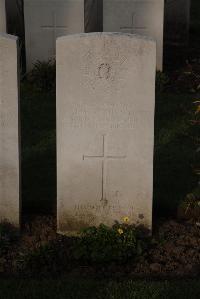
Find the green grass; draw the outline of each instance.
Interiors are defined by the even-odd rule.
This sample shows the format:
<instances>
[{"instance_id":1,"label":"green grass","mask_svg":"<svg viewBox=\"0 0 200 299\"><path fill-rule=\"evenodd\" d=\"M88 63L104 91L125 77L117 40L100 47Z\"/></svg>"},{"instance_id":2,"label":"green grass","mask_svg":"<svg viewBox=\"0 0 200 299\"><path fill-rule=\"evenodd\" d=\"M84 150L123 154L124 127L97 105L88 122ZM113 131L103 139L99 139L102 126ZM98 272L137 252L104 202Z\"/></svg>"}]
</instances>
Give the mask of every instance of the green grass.
<instances>
[{"instance_id":1,"label":"green grass","mask_svg":"<svg viewBox=\"0 0 200 299\"><path fill-rule=\"evenodd\" d=\"M154 212L159 216L164 216L176 214L176 208L178 204L185 196L189 192L194 188L197 183L197 179L194 175L191 166L194 161L194 156L195 148L194 143L191 138L192 132L192 128L190 122L192 106L195 96L190 94L168 94L164 93L156 97L155 129L155 148L154 171Z\"/></svg>"},{"instance_id":2,"label":"green grass","mask_svg":"<svg viewBox=\"0 0 200 299\"><path fill-rule=\"evenodd\" d=\"M166 281L162 282L134 281L129 280L120 282L114 281L80 279L64 277L59 279L43 280L18 280L20 279L4 280L0 280L0 298L13 299L23 298L32 299L81 299L85 298L90 299L150 299L157 299L194 299L200 298L200 281L198 280L170 282Z\"/></svg>"},{"instance_id":3,"label":"green grass","mask_svg":"<svg viewBox=\"0 0 200 299\"><path fill-rule=\"evenodd\" d=\"M22 85L21 92L21 116L22 138L22 186L23 210L34 213L37 212L47 213L55 210L56 196L56 109L55 94L54 92L44 93L33 88L28 84L26 83Z\"/></svg>"}]
</instances>

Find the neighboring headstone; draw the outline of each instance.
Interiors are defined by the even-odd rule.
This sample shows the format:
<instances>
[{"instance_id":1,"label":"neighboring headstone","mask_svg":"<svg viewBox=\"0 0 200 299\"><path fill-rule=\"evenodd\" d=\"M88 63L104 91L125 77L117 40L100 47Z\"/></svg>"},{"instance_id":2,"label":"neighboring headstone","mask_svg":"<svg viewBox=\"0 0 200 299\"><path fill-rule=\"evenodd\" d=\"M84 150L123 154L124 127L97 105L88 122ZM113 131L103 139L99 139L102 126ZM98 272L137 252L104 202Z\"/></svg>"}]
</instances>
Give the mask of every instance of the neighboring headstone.
<instances>
[{"instance_id":1,"label":"neighboring headstone","mask_svg":"<svg viewBox=\"0 0 200 299\"><path fill-rule=\"evenodd\" d=\"M102 32L103 30L103 0L85 0L84 10L85 28L85 32Z\"/></svg>"},{"instance_id":2,"label":"neighboring headstone","mask_svg":"<svg viewBox=\"0 0 200 299\"><path fill-rule=\"evenodd\" d=\"M33 65L37 60L44 61L55 57L55 51L56 39L57 37L69 34L84 32L84 0L24 0L25 29L26 43L26 51L27 69L30 70L33 66Z\"/></svg>"},{"instance_id":3,"label":"neighboring headstone","mask_svg":"<svg viewBox=\"0 0 200 299\"><path fill-rule=\"evenodd\" d=\"M190 16L190 0L165 0L165 43L174 46L182 46L187 45L188 41L189 34Z\"/></svg>"},{"instance_id":4,"label":"neighboring headstone","mask_svg":"<svg viewBox=\"0 0 200 299\"><path fill-rule=\"evenodd\" d=\"M157 44L157 69L162 71L163 63L163 33L164 11L164 0L103 0L103 32L117 32L130 33L142 35L151 37L156 40Z\"/></svg>"},{"instance_id":5,"label":"neighboring headstone","mask_svg":"<svg viewBox=\"0 0 200 299\"><path fill-rule=\"evenodd\" d=\"M0 33L6 33L6 13L5 4L5 0L0 0Z\"/></svg>"},{"instance_id":6,"label":"neighboring headstone","mask_svg":"<svg viewBox=\"0 0 200 299\"><path fill-rule=\"evenodd\" d=\"M122 217L128 216L131 223L142 224L151 229L152 219L153 165L154 125L155 77L156 61L156 43L150 39L130 34L112 33L94 33L62 37L57 40L57 182L58 231L62 233L73 233L81 228L102 223L112 225L115 220L122 221Z\"/></svg>"},{"instance_id":7,"label":"neighboring headstone","mask_svg":"<svg viewBox=\"0 0 200 299\"><path fill-rule=\"evenodd\" d=\"M17 38L11 35L1 34L0 37L0 221L6 220L19 227L20 201L20 174L19 151L19 109L18 86L18 71Z\"/></svg>"}]
</instances>

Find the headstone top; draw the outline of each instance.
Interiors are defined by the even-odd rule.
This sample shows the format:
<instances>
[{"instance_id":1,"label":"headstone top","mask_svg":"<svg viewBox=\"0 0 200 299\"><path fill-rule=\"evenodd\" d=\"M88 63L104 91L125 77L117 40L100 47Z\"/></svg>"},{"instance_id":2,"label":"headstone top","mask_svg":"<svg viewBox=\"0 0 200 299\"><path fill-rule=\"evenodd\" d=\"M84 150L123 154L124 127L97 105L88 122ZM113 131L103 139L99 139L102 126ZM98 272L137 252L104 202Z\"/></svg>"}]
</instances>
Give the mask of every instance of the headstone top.
<instances>
[{"instance_id":1,"label":"headstone top","mask_svg":"<svg viewBox=\"0 0 200 299\"><path fill-rule=\"evenodd\" d=\"M0 32L0 38L3 39L12 40L16 41L19 39L17 38L19 37L15 36L5 33Z\"/></svg>"},{"instance_id":2,"label":"headstone top","mask_svg":"<svg viewBox=\"0 0 200 299\"><path fill-rule=\"evenodd\" d=\"M155 46L155 41L153 37L148 36L144 36L137 34L133 34L125 32L93 32L89 33L83 33L69 34L65 36L62 36L57 38L57 42L64 40L63 41L70 39L75 40L73 39L80 38L85 38L83 39L90 38L97 38L112 37L127 38L141 40L145 41L149 41L153 43Z\"/></svg>"},{"instance_id":3,"label":"headstone top","mask_svg":"<svg viewBox=\"0 0 200 299\"><path fill-rule=\"evenodd\" d=\"M120 32L152 37L156 41L157 45L157 69L162 71L163 63L163 34L164 12L164 0L103 0L103 32Z\"/></svg>"}]
</instances>

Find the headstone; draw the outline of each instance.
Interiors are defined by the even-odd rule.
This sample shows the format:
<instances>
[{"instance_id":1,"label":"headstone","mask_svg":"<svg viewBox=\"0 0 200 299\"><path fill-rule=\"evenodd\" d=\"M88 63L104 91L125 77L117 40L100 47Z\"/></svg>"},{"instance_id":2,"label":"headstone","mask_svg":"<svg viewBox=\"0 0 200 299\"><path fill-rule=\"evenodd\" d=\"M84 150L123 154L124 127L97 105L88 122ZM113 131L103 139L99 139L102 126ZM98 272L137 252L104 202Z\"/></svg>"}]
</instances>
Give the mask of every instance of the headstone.
<instances>
[{"instance_id":1,"label":"headstone","mask_svg":"<svg viewBox=\"0 0 200 299\"><path fill-rule=\"evenodd\" d=\"M190 0L165 0L165 43L169 45L176 46L182 46L187 45L188 41L189 34L190 16Z\"/></svg>"},{"instance_id":2,"label":"headstone","mask_svg":"<svg viewBox=\"0 0 200 299\"><path fill-rule=\"evenodd\" d=\"M17 38L10 35L0 35L0 221L6 220L19 227L20 200L19 196L20 192L20 179L19 146L19 109L18 86L18 71Z\"/></svg>"},{"instance_id":3,"label":"headstone","mask_svg":"<svg viewBox=\"0 0 200 299\"><path fill-rule=\"evenodd\" d=\"M5 0L0 0L0 32L5 33L6 31L6 15L5 4Z\"/></svg>"},{"instance_id":4,"label":"headstone","mask_svg":"<svg viewBox=\"0 0 200 299\"><path fill-rule=\"evenodd\" d=\"M84 9L85 28L85 32L102 32L103 30L103 0L85 0Z\"/></svg>"},{"instance_id":5,"label":"headstone","mask_svg":"<svg viewBox=\"0 0 200 299\"><path fill-rule=\"evenodd\" d=\"M130 223L141 224L151 229L152 221L153 156L154 132L154 117L156 50L155 42L149 39L130 34L112 33L92 33L59 38L57 44L57 179L58 231L62 233L73 233L81 228L101 224L112 225L115 220L121 221L124 216L130 217Z\"/></svg>"},{"instance_id":6,"label":"headstone","mask_svg":"<svg viewBox=\"0 0 200 299\"><path fill-rule=\"evenodd\" d=\"M55 58L55 51L56 39L57 37L69 34L84 32L84 0L24 0L25 29L26 43L26 51L27 69L30 70L33 66L34 63L38 60L42 61L46 61L52 58Z\"/></svg>"},{"instance_id":7,"label":"headstone","mask_svg":"<svg viewBox=\"0 0 200 299\"><path fill-rule=\"evenodd\" d=\"M142 35L151 37L156 40L157 44L157 69L162 71L163 61L163 33L164 11L164 0L103 0L103 32L117 32L130 33Z\"/></svg>"}]
</instances>

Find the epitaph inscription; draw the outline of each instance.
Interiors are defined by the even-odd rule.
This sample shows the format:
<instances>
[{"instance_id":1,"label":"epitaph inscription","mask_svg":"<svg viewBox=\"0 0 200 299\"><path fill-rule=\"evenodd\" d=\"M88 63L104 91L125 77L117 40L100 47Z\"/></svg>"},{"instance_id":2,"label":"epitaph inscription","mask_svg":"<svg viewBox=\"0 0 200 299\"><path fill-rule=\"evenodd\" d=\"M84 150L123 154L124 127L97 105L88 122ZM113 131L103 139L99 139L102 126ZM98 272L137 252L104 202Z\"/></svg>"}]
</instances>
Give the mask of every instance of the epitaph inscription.
<instances>
[{"instance_id":1,"label":"epitaph inscription","mask_svg":"<svg viewBox=\"0 0 200 299\"><path fill-rule=\"evenodd\" d=\"M68 125L72 128L96 128L106 129L104 128L111 129L134 129L134 112L132 107L126 104L121 103L111 104L107 104L105 103L100 105L96 103L95 104L89 105L83 104L79 104L73 105L72 111L70 117L67 121Z\"/></svg>"}]
</instances>

